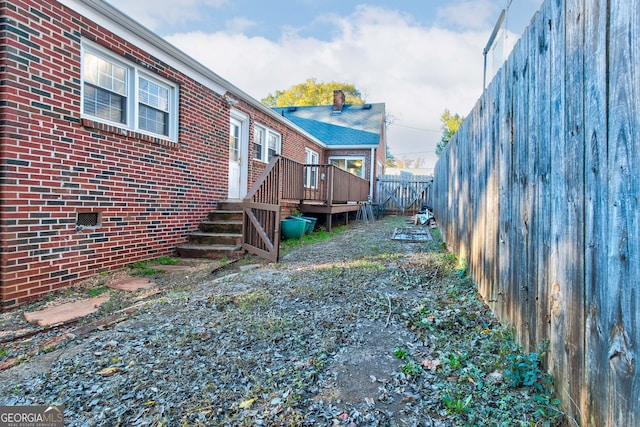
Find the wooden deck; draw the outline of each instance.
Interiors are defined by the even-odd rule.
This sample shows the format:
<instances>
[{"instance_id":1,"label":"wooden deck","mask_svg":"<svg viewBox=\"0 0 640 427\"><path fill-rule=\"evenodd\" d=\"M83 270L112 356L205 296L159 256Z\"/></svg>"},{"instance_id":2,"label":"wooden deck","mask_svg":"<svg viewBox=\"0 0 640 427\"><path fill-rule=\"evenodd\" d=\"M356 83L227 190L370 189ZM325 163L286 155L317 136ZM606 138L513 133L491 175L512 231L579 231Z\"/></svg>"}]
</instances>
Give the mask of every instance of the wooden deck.
<instances>
[{"instance_id":1,"label":"wooden deck","mask_svg":"<svg viewBox=\"0 0 640 427\"><path fill-rule=\"evenodd\" d=\"M318 214L324 214L327 231L331 232L333 215L336 214L347 214L346 217L348 220L348 213L353 212L357 212L360 208L360 203L336 203L328 205L310 202L303 202L301 206L303 213Z\"/></svg>"},{"instance_id":2,"label":"wooden deck","mask_svg":"<svg viewBox=\"0 0 640 427\"><path fill-rule=\"evenodd\" d=\"M243 249L276 262L279 258L280 224L283 203L298 205L302 213L325 214L327 231L331 231L332 215L337 214L353 212L357 212L362 204L369 200L369 182L348 172L331 165L301 164L281 156L276 156L258 179L243 201Z\"/></svg>"}]
</instances>

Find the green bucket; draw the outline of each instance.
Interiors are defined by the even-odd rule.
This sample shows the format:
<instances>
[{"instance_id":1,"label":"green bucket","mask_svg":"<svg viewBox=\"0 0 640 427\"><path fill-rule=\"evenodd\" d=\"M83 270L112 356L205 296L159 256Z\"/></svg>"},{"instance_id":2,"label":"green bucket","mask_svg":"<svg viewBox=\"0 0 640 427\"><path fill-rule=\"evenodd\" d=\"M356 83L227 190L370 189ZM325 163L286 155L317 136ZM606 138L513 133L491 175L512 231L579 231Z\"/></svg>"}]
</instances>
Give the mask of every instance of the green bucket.
<instances>
[{"instance_id":1,"label":"green bucket","mask_svg":"<svg viewBox=\"0 0 640 427\"><path fill-rule=\"evenodd\" d=\"M286 239L300 239L305 232L306 225L306 221L286 218L286 219L281 220L281 230L282 236Z\"/></svg>"}]
</instances>

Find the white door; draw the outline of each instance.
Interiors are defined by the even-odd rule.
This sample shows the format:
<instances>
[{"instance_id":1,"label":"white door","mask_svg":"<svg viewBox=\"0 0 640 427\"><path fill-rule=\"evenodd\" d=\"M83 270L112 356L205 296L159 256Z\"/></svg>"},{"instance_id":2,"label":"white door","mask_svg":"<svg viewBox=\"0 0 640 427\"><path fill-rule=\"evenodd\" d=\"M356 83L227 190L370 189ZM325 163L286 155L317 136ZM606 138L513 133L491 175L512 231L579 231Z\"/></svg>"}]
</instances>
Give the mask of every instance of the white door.
<instances>
[{"instance_id":1,"label":"white door","mask_svg":"<svg viewBox=\"0 0 640 427\"><path fill-rule=\"evenodd\" d=\"M241 198L242 164L242 122L234 118L231 118L230 125L229 156L228 194L228 199L237 199Z\"/></svg>"}]
</instances>

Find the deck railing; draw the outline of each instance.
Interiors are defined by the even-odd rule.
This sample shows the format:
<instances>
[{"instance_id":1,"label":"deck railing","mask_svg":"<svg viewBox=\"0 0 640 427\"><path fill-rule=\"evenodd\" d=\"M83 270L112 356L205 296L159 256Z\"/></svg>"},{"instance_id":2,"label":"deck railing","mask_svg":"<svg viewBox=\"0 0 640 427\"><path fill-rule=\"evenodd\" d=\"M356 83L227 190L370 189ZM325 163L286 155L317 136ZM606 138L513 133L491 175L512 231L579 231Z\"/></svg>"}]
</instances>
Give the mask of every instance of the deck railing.
<instances>
[{"instance_id":1,"label":"deck railing","mask_svg":"<svg viewBox=\"0 0 640 427\"><path fill-rule=\"evenodd\" d=\"M276 156L262 173L243 201L243 249L277 263L279 255L281 204L283 200L296 201L303 205L307 203L321 204L329 207L335 204L354 202L363 202L368 200L369 182L332 165L302 164L281 156Z\"/></svg>"},{"instance_id":2,"label":"deck railing","mask_svg":"<svg viewBox=\"0 0 640 427\"><path fill-rule=\"evenodd\" d=\"M328 205L332 205L337 203L360 202L368 200L369 192L369 182L337 167L333 165L326 165L306 164L304 167L304 179L305 185L303 202L319 202Z\"/></svg>"}]
</instances>

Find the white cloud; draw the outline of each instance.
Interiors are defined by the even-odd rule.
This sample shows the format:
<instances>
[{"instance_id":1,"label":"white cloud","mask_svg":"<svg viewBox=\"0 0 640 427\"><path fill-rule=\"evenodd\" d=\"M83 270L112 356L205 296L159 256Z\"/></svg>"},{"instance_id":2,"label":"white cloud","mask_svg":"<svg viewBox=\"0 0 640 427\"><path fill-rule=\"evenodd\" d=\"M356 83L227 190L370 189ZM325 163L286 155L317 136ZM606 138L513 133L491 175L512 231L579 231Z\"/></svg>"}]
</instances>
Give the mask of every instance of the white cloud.
<instances>
[{"instance_id":1,"label":"white cloud","mask_svg":"<svg viewBox=\"0 0 640 427\"><path fill-rule=\"evenodd\" d=\"M369 102L385 102L388 113L398 120L389 128L388 139L393 153L418 153L416 157L428 158L430 167L435 163L435 145L441 136L439 116L446 107L452 112L467 115L482 91L483 56L481 52L489 32L468 31L454 32L440 28L424 28L417 26L411 17L381 8L359 6L352 16L324 18L332 21L335 31L330 41L299 37L294 30L285 34L276 43L260 37L249 37L239 34L194 32L167 36L169 41L257 99L261 99L275 90L285 89L312 76L321 81L339 81L352 83L366 95Z\"/></svg>"},{"instance_id":2,"label":"white cloud","mask_svg":"<svg viewBox=\"0 0 640 427\"><path fill-rule=\"evenodd\" d=\"M439 20L446 23L448 27L457 27L463 30L475 30L493 27L500 13L501 9L496 3L489 0L469 0L444 6L438 9L437 14Z\"/></svg>"},{"instance_id":3,"label":"white cloud","mask_svg":"<svg viewBox=\"0 0 640 427\"><path fill-rule=\"evenodd\" d=\"M162 26L180 23L197 22L203 19L206 14L202 13L208 8L219 8L229 3L232 0L154 0L153 2L142 0L108 0L113 6L133 17L139 22L151 30L157 30Z\"/></svg>"},{"instance_id":4,"label":"white cloud","mask_svg":"<svg viewBox=\"0 0 640 427\"><path fill-rule=\"evenodd\" d=\"M228 32L235 33L242 33L247 30L251 28L256 26L255 22L249 19L242 17L236 17L227 21L225 27Z\"/></svg>"}]
</instances>

